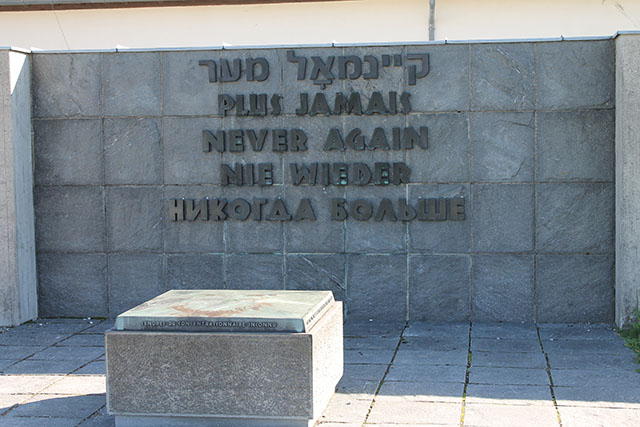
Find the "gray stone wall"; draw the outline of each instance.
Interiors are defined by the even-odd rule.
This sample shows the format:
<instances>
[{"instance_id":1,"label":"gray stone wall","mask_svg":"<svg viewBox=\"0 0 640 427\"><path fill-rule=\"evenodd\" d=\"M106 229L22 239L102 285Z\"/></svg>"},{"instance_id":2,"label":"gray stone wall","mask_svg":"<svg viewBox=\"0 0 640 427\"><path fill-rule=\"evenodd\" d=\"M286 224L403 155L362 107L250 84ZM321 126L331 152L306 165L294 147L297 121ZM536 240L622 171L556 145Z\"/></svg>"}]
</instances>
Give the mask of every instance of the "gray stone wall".
<instances>
[{"instance_id":1,"label":"gray stone wall","mask_svg":"<svg viewBox=\"0 0 640 427\"><path fill-rule=\"evenodd\" d=\"M378 79L335 80L323 90L309 80L296 80L296 66L287 60L287 49L108 53L33 54L33 122L35 137L36 228L40 312L42 316L113 316L170 288L330 289L345 304L348 318L474 321L607 322L614 318L614 220L615 54L613 41L556 42L294 49L297 56L370 55L401 54L406 65L408 53L430 53L430 73L410 86L406 67L383 67ZM168 200L207 198L281 198L294 208L302 197L312 200L317 221L169 221ZM464 197L466 212L465 221L331 221L327 205L332 198L377 200L406 198L412 203L421 198ZM409 184L383 186L294 186L287 170L291 162L405 162L412 170ZM409 114L381 115L296 116L298 94L322 92L331 100L336 93L410 92L412 110ZM308 137L308 152L283 152L204 153L201 144L202 129L264 129L303 129ZM357 127L369 136L375 127L387 128L428 126L428 150L322 151L328 129L336 127L344 132ZM221 116L218 110L218 94L282 93L283 115L263 117ZM208 82L206 69L198 61L266 57L271 71L267 81ZM267 187L220 186L220 164L272 162L275 185Z\"/></svg>"}]
</instances>

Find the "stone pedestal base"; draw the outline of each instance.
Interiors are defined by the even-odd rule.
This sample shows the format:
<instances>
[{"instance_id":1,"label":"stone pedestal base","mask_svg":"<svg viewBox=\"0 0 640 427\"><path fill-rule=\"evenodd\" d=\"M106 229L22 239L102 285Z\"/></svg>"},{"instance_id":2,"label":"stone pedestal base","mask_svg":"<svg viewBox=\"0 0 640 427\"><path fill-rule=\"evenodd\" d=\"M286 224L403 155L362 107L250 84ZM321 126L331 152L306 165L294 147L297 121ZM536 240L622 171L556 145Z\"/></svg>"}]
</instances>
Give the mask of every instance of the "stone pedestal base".
<instances>
[{"instance_id":1,"label":"stone pedestal base","mask_svg":"<svg viewBox=\"0 0 640 427\"><path fill-rule=\"evenodd\" d=\"M107 387L107 405L109 413L116 415L117 426L175 426L216 425L307 426L318 418L328 403L343 372L342 303L334 302L321 318L307 333L262 333L110 331L106 333Z\"/></svg>"}]
</instances>

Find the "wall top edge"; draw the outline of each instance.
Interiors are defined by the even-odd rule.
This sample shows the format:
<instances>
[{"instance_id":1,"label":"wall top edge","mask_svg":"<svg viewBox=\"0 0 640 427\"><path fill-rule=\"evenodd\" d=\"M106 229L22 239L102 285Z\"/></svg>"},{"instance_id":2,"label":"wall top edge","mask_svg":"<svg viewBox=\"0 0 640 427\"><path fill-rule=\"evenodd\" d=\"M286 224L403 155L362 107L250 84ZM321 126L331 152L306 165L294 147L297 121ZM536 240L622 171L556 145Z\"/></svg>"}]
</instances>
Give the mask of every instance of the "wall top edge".
<instances>
[{"instance_id":1,"label":"wall top edge","mask_svg":"<svg viewBox=\"0 0 640 427\"><path fill-rule=\"evenodd\" d=\"M291 44L256 45L232 45L228 44L209 46L167 47L137 48L131 48L119 46L113 48L91 49L42 49L33 47L29 50L13 47L4 47L0 46L0 50L13 50L25 53L48 54L87 53L167 52L196 51L233 50L285 49L323 48L373 47L418 46L476 44L525 43L559 42L612 40L621 35L640 35L640 31L620 31L610 36L559 37L539 38L493 39L455 40L421 41L345 43L335 41L331 43Z\"/></svg>"},{"instance_id":2,"label":"wall top edge","mask_svg":"<svg viewBox=\"0 0 640 427\"><path fill-rule=\"evenodd\" d=\"M31 50L13 46L0 46L0 51L10 51L28 54L32 53L31 52Z\"/></svg>"}]
</instances>

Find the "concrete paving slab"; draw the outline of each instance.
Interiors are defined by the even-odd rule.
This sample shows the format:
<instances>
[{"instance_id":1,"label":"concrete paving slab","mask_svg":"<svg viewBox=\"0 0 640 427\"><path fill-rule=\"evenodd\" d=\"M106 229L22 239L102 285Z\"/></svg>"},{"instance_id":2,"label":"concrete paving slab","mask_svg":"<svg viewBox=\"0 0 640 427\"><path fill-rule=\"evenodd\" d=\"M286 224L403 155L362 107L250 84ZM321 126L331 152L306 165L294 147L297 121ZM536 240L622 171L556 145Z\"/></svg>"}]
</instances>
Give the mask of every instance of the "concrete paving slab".
<instances>
[{"instance_id":1,"label":"concrete paving slab","mask_svg":"<svg viewBox=\"0 0 640 427\"><path fill-rule=\"evenodd\" d=\"M454 351L459 350L463 351L468 350L469 343L468 338L463 336L459 337L427 337L417 336L415 337L403 337L401 344L400 349L413 350L445 351Z\"/></svg>"},{"instance_id":2,"label":"concrete paving slab","mask_svg":"<svg viewBox=\"0 0 640 427\"><path fill-rule=\"evenodd\" d=\"M534 340L538 339L536 324L528 323L497 323L473 322L471 330L472 339L477 338L487 338L494 339L498 338L505 339Z\"/></svg>"},{"instance_id":3,"label":"concrete paving slab","mask_svg":"<svg viewBox=\"0 0 640 427\"><path fill-rule=\"evenodd\" d=\"M69 373L81 367L81 366L87 362L74 360L24 360L5 369L3 373L10 374L33 374L54 375L52 374L64 375Z\"/></svg>"},{"instance_id":4,"label":"concrete paving slab","mask_svg":"<svg viewBox=\"0 0 640 427\"><path fill-rule=\"evenodd\" d=\"M617 333L614 325L590 324L586 325L582 324L539 324L540 337L544 340L575 340L579 341L588 340L611 340L616 341L621 339Z\"/></svg>"},{"instance_id":5,"label":"concrete paving slab","mask_svg":"<svg viewBox=\"0 0 640 427\"><path fill-rule=\"evenodd\" d=\"M380 389L375 401L416 401L461 403L464 392L464 383L440 383L418 382L396 381L387 381L385 380Z\"/></svg>"},{"instance_id":6,"label":"concrete paving slab","mask_svg":"<svg viewBox=\"0 0 640 427\"><path fill-rule=\"evenodd\" d=\"M635 385L631 384L630 385L610 386L601 386L597 387L585 386L574 387L554 386L554 392L558 406L578 406L601 407L615 407L640 409L640 388Z\"/></svg>"},{"instance_id":7,"label":"concrete paving slab","mask_svg":"<svg viewBox=\"0 0 640 427\"><path fill-rule=\"evenodd\" d=\"M543 369L513 368L474 367L472 365L469 375L469 382L475 384L511 385L549 385L549 380L547 372Z\"/></svg>"},{"instance_id":8,"label":"concrete paving slab","mask_svg":"<svg viewBox=\"0 0 640 427\"><path fill-rule=\"evenodd\" d=\"M471 359L471 366L498 367L527 368L538 368L542 369L546 368L547 363L543 352L521 353L489 352L477 351L473 351Z\"/></svg>"},{"instance_id":9,"label":"concrete paving slab","mask_svg":"<svg viewBox=\"0 0 640 427\"><path fill-rule=\"evenodd\" d=\"M0 334L0 351L3 346L48 346L56 343L68 337L70 334L42 333L22 333L14 331Z\"/></svg>"},{"instance_id":10,"label":"concrete paving slab","mask_svg":"<svg viewBox=\"0 0 640 427\"><path fill-rule=\"evenodd\" d=\"M347 322L344 326L343 333L345 337L364 337L368 336L381 337L399 337L407 322L379 322L357 321L355 322Z\"/></svg>"},{"instance_id":11,"label":"concrete paving slab","mask_svg":"<svg viewBox=\"0 0 640 427\"><path fill-rule=\"evenodd\" d=\"M348 363L352 364L357 363L382 364L388 365L391 361L395 352L394 350L344 350L344 363Z\"/></svg>"},{"instance_id":12,"label":"concrete paving slab","mask_svg":"<svg viewBox=\"0 0 640 427\"><path fill-rule=\"evenodd\" d=\"M0 394L0 416L5 413L15 405L17 405L29 399L33 396L30 394L21 394L23 395L15 394Z\"/></svg>"},{"instance_id":13,"label":"concrete paving slab","mask_svg":"<svg viewBox=\"0 0 640 427\"><path fill-rule=\"evenodd\" d=\"M106 367L104 359L99 361L95 361L91 362L77 370L73 371L71 375L106 375Z\"/></svg>"},{"instance_id":14,"label":"concrete paving slab","mask_svg":"<svg viewBox=\"0 0 640 427\"><path fill-rule=\"evenodd\" d=\"M618 386L622 387L626 385L640 388L640 373L633 371L629 371L617 369L574 370L565 370L560 369L550 371L555 386Z\"/></svg>"},{"instance_id":15,"label":"concrete paving slab","mask_svg":"<svg viewBox=\"0 0 640 427\"><path fill-rule=\"evenodd\" d=\"M102 394L106 393L106 381L104 376L68 376L55 383L47 387L39 393L42 394L61 394L65 395L96 394Z\"/></svg>"},{"instance_id":16,"label":"concrete paving slab","mask_svg":"<svg viewBox=\"0 0 640 427\"><path fill-rule=\"evenodd\" d=\"M403 347L400 347L394 360L394 366L408 365L412 366L423 365L445 365L466 366L468 359L468 350L444 351L422 350L409 350Z\"/></svg>"},{"instance_id":17,"label":"concrete paving slab","mask_svg":"<svg viewBox=\"0 0 640 427\"><path fill-rule=\"evenodd\" d=\"M498 385L470 384L467 386L466 399L466 403L490 404L513 405L553 405L550 386Z\"/></svg>"},{"instance_id":18,"label":"concrete paving slab","mask_svg":"<svg viewBox=\"0 0 640 427\"><path fill-rule=\"evenodd\" d=\"M106 407L104 407L81 423L79 425L83 427L115 427L115 417L108 415L106 411Z\"/></svg>"},{"instance_id":19,"label":"concrete paving slab","mask_svg":"<svg viewBox=\"0 0 640 427\"><path fill-rule=\"evenodd\" d=\"M0 394L34 394L39 392L46 387L60 380L61 376L45 375L0 375Z\"/></svg>"},{"instance_id":20,"label":"concrete paving slab","mask_svg":"<svg viewBox=\"0 0 640 427\"><path fill-rule=\"evenodd\" d=\"M471 352L479 351L500 352L527 353L531 352L533 353L541 351L540 345L537 339L524 340L512 339L486 338L472 338L471 343Z\"/></svg>"},{"instance_id":21,"label":"concrete paving slab","mask_svg":"<svg viewBox=\"0 0 640 427\"><path fill-rule=\"evenodd\" d=\"M588 426L593 427L602 426L631 427L637 427L640 419L640 409L616 408L601 408L579 407L558 407L563 427L581 427Z\"/></svg>"},{"instance_id":22,"label":"concrete paving slab","mask_svg":"<svg viewBox=\"0 0 640 427\"><path fill-rule=\"evenodd\" d=\"M31 332L37 332L50 333L54 332L60 334L73 334L85 330L94 326L94 325L87 322L61 323L54 323L47 321L35 321L33 322L29 322L14 328L15 331L19 331L20 333Z\"/></svg>"},{"instance_id":23,"label":"concrete paving slab","mask_svg":"<svg viewBox=\"0 0 640 427\"><path fill-rule=\"evenodd\" d=\"M0 360L0 372L4 372L7 369L14 364L19 362L19 360Z\"/></svg>"},{"instance_id":24,"label":"concrete paving slab","mask_svg":"<svg viewBox=\"0 0 640 427\"><path fill-rule=\"evenodd\" d=\"M37 346L0 346L0 360L9 360L16 361L21 360L30 356L42 350L47 347Z\"/></svg>"},{"instance_id":25,"label":"concrete paving slab","mask_svg":"<svg viewBox=\"0 0 640 427\"><path fill-rule=\"evenodd\" d=\"M631 350L624 346L624 342L621 338L620 340L586 340L582 341L578 340L543 340L542 344L545 352L550 354L554 353L577 354L598 354L621 355L629 354Z\"/></svg>"},{"instance_id":26,"label":"concrete paving slab","mask_svg":"<svg viewBox=\"0 0 640 427\"><path fill-rule=\"evenodd\" d=\"M435 322L411 322L405 330L403 334L404 337L428 337L432 338L437 337L449 337L468 338L469 332L469 323L457 323Z\"/></svg>"},{"instance_id":27,"label":"concrete paving slab","mask_svg":"<svg viewBox=\"0 0 640 427\"><path fill-rule=\"evenodd\" d=\"M555 352L548 354L549 362L551 369L606 369L606 368L632 371L640 367L635 361L634 354L630 351L625 355L581 354L573 354L561 352Z\"/></svg>"},{"instance_id":28,"label":"concrete paving slab","mask_svg":"<svg viewBox=\"0 0 640 427\"><path fill-rule=\"evenodd\" d=\"M380 383L379 379L375 381L369 380L362 380L350 378L343 377L338 384L336 388L336 393L349 394L365 394L373 396L378 388Z\"/></svg>"},{"instance_id":29,"label":"concrete paving slab","mask_svg":"<svg viewBox=\"0 0 640 427\"><path fill-rule=\"evenodd\" d=\"M355 379L359 380L380 381L383 377L387 369L387 365L371 364L344 364L344 373L343 378Z\"/></svg>"},{"instance_id":30,"label":"concrete paving slab","mask_svg":"<svg viewBox=\"0 0 640 427\"><path fill-rule=\"evenodd\" d=\"M494 405L475 403L468 403L465 408L464 425L500 427L512 427L516 425L520 427L560 426L555 408L552 406L530 405L532 406L520 405Z\"/></svg>"},{"instance_id":31,"label":"concrete paving slab","mask_svg":"<svg viewBox=\"0 0 640 427\"><path fill-rule=\"evenodd\" d=\"M104 395L78 395L68 396L36 395L10 412L12 416L16 417L21 416L36 416L67 417L72 413L74 417L81 418L77 422L91 415L105 405L106 400Z\"/></svg>"},{"instance_id":32,"label":"concrete paving slab","mask_svg":"<svg viewBox=\"0 0 640 427\"><path fill-rule=\"evenodd\" d=\"M81 422L83 418L73 418L51 417L44 416L42 417L29 417L13 416L10 412L7 416L0 418L0 426L13 427L69 427L74 426Z\"/></svg>"},{"instance_id":33,"label":"concrete paving slab","mask_svg":"<svg viewBox=\"0 0 640 427\"><path fill-rule=\"evenodd\" d=\"M462 407L462 403L423 402L413 401L375 401L371 411L367 420L368 423L405 424L454 424L460 421Z\"/></svg>"},{"instance_id":34,"label":"concrete paving slab","mask_svg":"<svg viewBox=\"0 0 640 427\"><path fill-rule=\"evenodd\" d=\"M327 407L321 416L318 421L322 423L326 422L341 423L363 423L370 409L371 401L356 399L354 396L346 394L335 394L330 401Z\"/></svg>"},{"instance_id":35,"label":"concrete paving slab","mask_svg":"<svg viewBox=\"0 0 640 427\"><path fill-rule=\"evenodd\" d=\"M366 337L356 338L350 337L344 339L344 350L374 350L378 349L383 350L395 350L399 341L399 337L390 338L388 337Z\"/></svg>"},{"instance_id":36,"label":"concrete paving slab","mask_svg":"<svg viewBox=\"0 0 640 427\"><path fill-rule=\"evenodd\" d=\"M440 383L445 382L464 383L466 374L466 367L458 366L433 366L423 365L417 366L402 365L391 367L385 381L399 381Z\"/></svg>"},{"instance_id":37,"label":"concrete paving slab","mask_svg":"<svg viewBox=\"0 0 640 427\"><path fill-rule=\"evenodd\" d=\"M88 362L104 355L104 348L100 347L66 347L52 346L31 356L28 360L80 360Z\"/></svg>"},{"instance_id":38,"label":"concrete paving slab","mask_svg":"<svg viewBox=\"0 0 640 427\"><path fill-rule=\"evenodd\" d=\"M57 345L61 346L89 346L104 347L104 334L79 334L70 337L62 341Z\"/></svg>"},{"instance_id":39,"label":"concrete paving slab","mask_svg":"<svg viewBox=\"0 0 640 427\"><path fill-rule=\"evenodd\" d=\"M88 333L92 334L101 333L107 332L106 331L113 328L115 321L111 319L108 319L97 324L88 329L86 329L81 332L83 334Z\"/></svg>"}]
</instances>

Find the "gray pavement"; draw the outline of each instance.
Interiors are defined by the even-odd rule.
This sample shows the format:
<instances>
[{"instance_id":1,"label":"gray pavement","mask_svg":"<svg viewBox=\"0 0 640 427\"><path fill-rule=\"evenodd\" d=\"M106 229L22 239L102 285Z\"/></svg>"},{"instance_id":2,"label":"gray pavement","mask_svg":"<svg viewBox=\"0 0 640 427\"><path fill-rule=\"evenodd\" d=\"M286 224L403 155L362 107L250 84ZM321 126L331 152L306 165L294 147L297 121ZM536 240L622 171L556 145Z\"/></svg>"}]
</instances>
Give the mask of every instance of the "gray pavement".
<instances>
[{"instance_id":1,"label":"gray pavement","mask_svg":"<svg viewBox=\"0 0 640 427\"><path fill-rule=\"evenodd\" d=\"M352 323L345 324L345 373L336 393L318 423L321 427L446 425L451 426L640 426L640 373L632 355L610 325L574 325L475 323ZM43 319L16 328L0 330L0 426L113 426L114 420L105 411L105 377L103 332L113 325L110 321L83 319Z\"/></svg>"}]
</instances>

